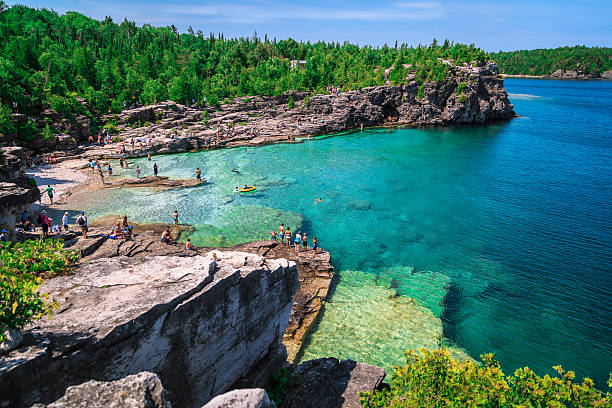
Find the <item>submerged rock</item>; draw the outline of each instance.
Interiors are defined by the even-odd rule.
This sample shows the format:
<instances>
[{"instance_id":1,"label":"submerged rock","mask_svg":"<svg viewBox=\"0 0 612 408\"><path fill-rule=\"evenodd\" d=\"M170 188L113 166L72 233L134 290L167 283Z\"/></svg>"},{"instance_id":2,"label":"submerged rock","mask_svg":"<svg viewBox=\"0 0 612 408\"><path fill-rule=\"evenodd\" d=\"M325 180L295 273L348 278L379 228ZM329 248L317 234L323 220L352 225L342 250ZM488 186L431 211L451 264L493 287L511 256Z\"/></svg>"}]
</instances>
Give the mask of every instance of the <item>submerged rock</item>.
<instances>
[{"instance_id":1,"label":"submerged rock","mask_svg":"<svg viewBox=\"0 0 612 408\"><path fill-rule=\"evenodd\" d=\"M142 372L135 375L131 375L116 381L104 382L92 380L82 384L69 387L61 398L54 402L47 405L39 404L34 404L32 408L172 408L158 375L148 372Z\"/></svg>"}]
</instances>

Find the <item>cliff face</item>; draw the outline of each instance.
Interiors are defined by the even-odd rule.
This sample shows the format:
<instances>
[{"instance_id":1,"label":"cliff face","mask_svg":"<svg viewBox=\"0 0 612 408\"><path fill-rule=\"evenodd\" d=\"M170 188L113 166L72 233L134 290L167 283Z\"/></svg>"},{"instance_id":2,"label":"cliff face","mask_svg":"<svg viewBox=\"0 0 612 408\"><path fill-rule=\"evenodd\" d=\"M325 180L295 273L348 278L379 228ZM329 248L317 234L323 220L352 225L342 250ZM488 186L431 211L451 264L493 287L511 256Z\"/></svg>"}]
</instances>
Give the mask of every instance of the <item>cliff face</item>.
<instances>
[{"instance_id":1,"label":"cliff face","mask_svg":"<svg viewBox=\"0 0 612 408\"><path fill-rule=\"evenodd\" d=\"M146 370L158 374L174 406L200 407L214 396L225 391L252 368L267 359L285 361L286 355L282 340L298 285L297 269L294 263L283 260L269 260L257 255L238 252L223 252L216 261L211 253L190 257L162 256L126 259L121 257L92 260L81 267L75 275L55 278L45 283L41 290L59 301L60 307L51 320L43 319L25 333L23 346L0 359L0 406L26 407L36 402L48 403L63 395L67 387L91 380L112 381Z\"/></svg>"},{"instance_id":2,"label":"cliff face","mask_svg":"<svg viewBox=\"0 0 612 408\"><path fill-rule=\"evenodd\" d=\"M19 217L21 211L28 208L39 199L39 193L35 182L32 178L25 176L24 171L26 165L25 154L22 148L16 147L5 147L0 150L0 226L9 231L9 237L13 240L15 232L15 222Z\"/></svg>"},{"instance_id":3,"label":"cliff face","mask_svg":"<svg viewBox=\"0 0 612 408\"><path fill-rule=\"evenodd\" d=\"M511 119L515 115L496 65L492 62L479 66L455 66L448 62L449 76L441 82L419 85L412 73L405 78L406 84L397 86L389 85L373 87L337 94L314 95L304 92L295 92L274 97L259 96L238 98L219 107L207 107L202 110L170 102L123 111L117 115L109 115L103 119L118 123L119 136L125 140L143 138L151 141L151 145L145 145L139 148L140 154L153 153L184 152L209 146L210 141L215 139L217 125L233 125L235 132L232 136L214 142L215 147L249 143L258 144L284 140L289 136L321 135L355 129L361 126L407 125L478 124ZM84 157L117 156L117 145L104 148L91 148ZM259 129L258 135L254 136L248 132L255 127ZM289 110L290 100L293 100L293 107Z\"/></svg>"}]
</instances>

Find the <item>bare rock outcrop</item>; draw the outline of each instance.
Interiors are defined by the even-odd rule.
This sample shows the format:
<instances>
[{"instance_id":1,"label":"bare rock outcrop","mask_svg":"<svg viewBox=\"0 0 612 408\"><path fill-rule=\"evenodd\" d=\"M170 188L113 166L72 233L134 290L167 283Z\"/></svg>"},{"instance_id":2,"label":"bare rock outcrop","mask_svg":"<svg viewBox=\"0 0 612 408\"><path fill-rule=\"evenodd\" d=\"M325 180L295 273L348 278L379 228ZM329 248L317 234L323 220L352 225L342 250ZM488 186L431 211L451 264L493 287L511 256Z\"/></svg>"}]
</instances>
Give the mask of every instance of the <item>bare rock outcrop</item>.
<instances>
[{"instance_id":1,"label":"bare rock outcrop","mask_svg":"<svg viewBox=\"0 0 612 408\"><path fill-rule=\"evenodd\" d=\"M47 405L41 404L36 404L31 408L171 408L171 404L158 376L149 372L142 372L138 374L131 375L116 381L104 382L92 380L82 384L69 387L61 398L54 402Z\"/></svg>"},{"instance_id":2,"label":"bare rock outcrop","mask_svg":"<svg viewBox=\"0 0 612 408\"><path fill-rule=\"evenodd\" d=\"M37 402L48 404L62 396L68 387L90 381L113 381L144 371L156 373L169 393L172 405L183 407L200 407L216 395L224 392L251 368L272 355L276 359L285 353L282 340L298 285L298 273L294 263L286 260L275 260L240 252L225 252L217 254L210 253L190 257L170 256L115 257L91 260L81 266L75 275L55 278L46 282L41 289L59 302L59 308L51 319L44 319L25 329L23 345L0 359L0 406L25 407Z\"/></svg>"},{"instance_id":3,"label":"bare rock outcrop","mask_svg":"<svg viewBox=\"0 0 612 408\"><path fill-rule=\"evenodd\" d=\"M234 390L218 396L201 408L277 408L276 404L270 400L265 390L260 388L256 388L254 389L244 389Z\"/></svg>"},{"instance_id":4,"label":"bare rock outcrop","mask_svg":"<svg viewBox=\"0 0 612 408\"><path fill-rule=\"evenodd\" d=\"M24 209L29 209L31 204L39 200L39 193L34 179L26 176L24 171L26 167L26 156L24 150L19 147L5 147L0 149L0 226L8 231L10 239L14 239L15 235L15 220L19 218L20 212Z\"/></svg>"},{"instance_id":5,"label":"bare rock outcrop","mask_svg":"<svg viewBox=\"0 0 612 408\"><path fill-rule=\"evenodd\" d=\"M297 366L291 366L290 370L292 375L298 379L297 383L289 389L280 408L316 408L320 407L333 408L360 408L359 397L359 392L371 391L381 387L386 374L382 368L361 363L350 360L340 360L333 358L323 358L307 361Z\"/></svg>"}]
</instances>

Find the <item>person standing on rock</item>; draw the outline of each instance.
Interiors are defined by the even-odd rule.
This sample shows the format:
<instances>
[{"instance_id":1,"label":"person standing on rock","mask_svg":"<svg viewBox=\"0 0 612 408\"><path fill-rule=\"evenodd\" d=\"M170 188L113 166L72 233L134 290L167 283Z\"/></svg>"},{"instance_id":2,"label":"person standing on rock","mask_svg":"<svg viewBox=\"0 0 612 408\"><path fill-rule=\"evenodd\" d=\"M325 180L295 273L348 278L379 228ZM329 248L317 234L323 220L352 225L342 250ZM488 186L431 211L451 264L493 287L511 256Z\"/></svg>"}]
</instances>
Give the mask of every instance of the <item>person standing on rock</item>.
<instances>
[{"instance_id":1,"label":"person standing on rock","mask_svg":"<svg viewBox=\"0 0 612 408\"><path fill-rule=\"evenodd\" d=\"M113 172L110 162L108 165L108 172L109 176L112 176L112 172Z\"/></svg>"},{"instance_id":2,"label":"person standing on rock","mask_svg":"<svg viewBox=\"0 0 612 408\"><path fill-rule=\"evenodd\" d=\"M136 176L139 180L140 176L140 170L139 166L136 166Z\"/></svg>"},{"instance_id":3,"label":"person standing on rock","mask_svg":"<svg viewBox=\"0 0 612 408\"><path fill-rule=\"evenodd\" d=\"M48 217L45 210L42 210L38 220L42 228L43 238L48 237L49 233L49 228L51 227L52 223L51 219Z\"/></svg>"},{"instance_id":4,"label":"person standing on rock","mask_svg":"<svg viewBox=\"0 0 612 408\"><path fill-rule=\"evenodd\" d=\"M82 213L77 217L76 222L76 224L80 227L82 232L83 238L87 238L88 227L87 224L87 217L84 212L80 212Z\"/></svg>"},{"instance_id":5,"label":"person standing on rock","mask_svg":"<svg viewBox=\"0 0 612 408\"><path fill-rule=\"evenodd\" d=\"M153 167L154 175L157 176L158 174L158 167L155 161Z\"/></svg>"},{"instance_id":6,"label":"person standing on rock","mask_svg":"<svg viewBox=\"0 0 612 408\"><path fill-rule=\"evenodd\" d=\"M315 254L317 253L317 249L318 243L317 238L315 235L313 238L313 250Z\"/></svg>"},{"instance_id":7,"label":"person standing on rock","mask_svg":"<svg viewBox=\"0 0 612 408\"><path fill-rule=\"evenodd\" d=\"M308 237L306 233L305 232L302 236L302 244L305 250L308 250Z\"/></svg>"},{"instance_id":8,"label":"person standing on rock","mask_svg":"<svg viewBox=\"0 0 612 408\"><path fill-rule=\"evenodd\" d=\"M69 231L68 218L68 212L65 212L62 218L62 221L63 227L65 231Z\"/></svg>"},{"instance_id":9,"label":"person standing on rock","mask_svg":"<svg viewBox=\"0 0 612 408\"><path fill-rule=\"evenodd\" d=\"M179 221L178 215L178 211L176 210L175 209L173 216L174 220L174 224L177 225L178 225Z\"/></svg>"},{"instance_id":10,"label":"person standing on rock","mask_svg":"<svg viewBox=\"0 0 612 408\"><path fill-rule=\"evenodd\" d=\"M296 254L299 253L299 250L301 242L301 233L298 231L296 234L294 242L294 245L296 250Z\"/></svg>"},{"instance_id":11,"label":"person standing on rock","mask_svg":"<svg viewBox=\"0 0 612 408\"><path fill-rule=\"evenodd\" d=\"M291 246L291 233L290 228L288 225L285 232L285 241L287 245L288 248L292 247Z\"/></svg>"},{"instance_id":12,"label":"person standing on rock","mask_svg":"<svg viewBox=\"0 0 612 408\"><path fill-rule=\"evenodd\" d=\"M199 181L201 181L201 172L199 168L196 168L195 175L196 173L196 179Z\"/></svg>"},{"instance_id":13,"label":"person standing on rock","mask_svg":"<svg viewBox=\"0 0 612 408\"><path fill-rule=\"evenodd\" d=\"M285 230L284 223L281 223L280 227L279 225L279 230L280 242L281 246L283 245L284 241L285 234Z\"/></svg>"},{"instance_id":14,"label":"person standing on rock","mask_svg":"<svg viewBox=\"0 0 612 408\"><path fill-rule=\"evenodd\" d=\"M49 197L51 205L52 203L53 205L53 196L54 190L49 184L48 186L45 190Z\"/></svg>"}]
</instances>

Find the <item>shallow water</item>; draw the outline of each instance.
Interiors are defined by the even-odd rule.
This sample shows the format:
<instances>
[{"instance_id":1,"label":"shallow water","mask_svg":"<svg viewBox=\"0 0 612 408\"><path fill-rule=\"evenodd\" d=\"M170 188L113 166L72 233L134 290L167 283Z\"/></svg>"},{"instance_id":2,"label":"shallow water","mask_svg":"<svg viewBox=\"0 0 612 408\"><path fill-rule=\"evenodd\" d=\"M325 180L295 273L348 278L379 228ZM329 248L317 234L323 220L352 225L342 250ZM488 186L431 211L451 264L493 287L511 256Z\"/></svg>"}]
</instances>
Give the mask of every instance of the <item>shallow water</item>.
<instances>
[{"instance_id":1,"label":"shallow water","mask_svg":"<svg viewBox=\"0 0 612 408\"><path fill-rule=\"evenodd\" d=\"M402 363L402 349L454 344L475 358L485 352L495 352L507 374L525 364L544 375L555 363L576 371L578 376L590 376L602 388L612 368L611 281L612 237L612 142L608 136L612 121L612 82L547 81L506 79L506 87L520 117L508 123L488 126L423 129L374 130L285 145L233 149L156 157L161 175L179 178L192 177L197 166L209 183L199 187L159 192L141 189L105 190L89 208L93 216L125 212L137 222L171 222L173 210L178 209L181 221L197 227L191 239L198 245L229 245L264 237L282 221L319 239L320 245L331 252L340 280L320 323L304 353L304 358L328 355L353 358L387 367ZM234 186L257 185L255 193L233 195ZM152 174L152 163L137 159L145 174Z\"/></svg>"}]
</instances>

